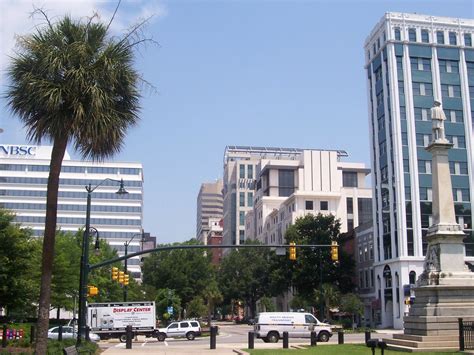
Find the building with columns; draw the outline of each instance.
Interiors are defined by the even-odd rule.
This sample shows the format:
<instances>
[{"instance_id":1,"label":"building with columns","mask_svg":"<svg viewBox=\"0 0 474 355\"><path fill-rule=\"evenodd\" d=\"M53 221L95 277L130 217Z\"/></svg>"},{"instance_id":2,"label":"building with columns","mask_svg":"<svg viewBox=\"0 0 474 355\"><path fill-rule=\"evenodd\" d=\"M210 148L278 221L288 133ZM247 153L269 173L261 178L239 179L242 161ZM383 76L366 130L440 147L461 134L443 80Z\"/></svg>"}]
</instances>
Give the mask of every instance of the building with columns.
<instances>
[{"instance_id":1,"label":"building with columns","mask_svg":"<svg viewBox=\"0 0 474 355\"><path fill-rule=\"evenodd\" d=\"M365 66L366 70L373 184L375 293L380 307L381 326L402 329L403 317L408 311L409 306L404 301L410 294L410 288L423 270L423 264L427 246L426 235L432 222L432 168L431 153L424 149L431 142L432 127L430 110L435 100L440 101L447 118L445 125L446 137L454 146L449 152L449 163L455 207L456 221L464 228L467 261L474 261L474 237L472 229L472 213L474 205L473 173L474 165L473 128L474 106L474 20L401 13L386 13L376 25L365 42Z\"/></svg>"}]
</instances>

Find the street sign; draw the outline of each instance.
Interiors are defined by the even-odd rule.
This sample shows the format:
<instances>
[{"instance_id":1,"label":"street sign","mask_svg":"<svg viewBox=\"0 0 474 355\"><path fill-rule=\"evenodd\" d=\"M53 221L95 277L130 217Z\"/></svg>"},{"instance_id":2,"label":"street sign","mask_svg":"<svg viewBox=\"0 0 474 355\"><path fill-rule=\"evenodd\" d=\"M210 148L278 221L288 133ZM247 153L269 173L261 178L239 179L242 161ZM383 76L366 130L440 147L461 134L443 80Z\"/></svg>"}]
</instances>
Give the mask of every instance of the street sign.
<instances>
[{"instance_id":1,"label":"street sign","mask_svg":"<svg viewBox=\"0 0 474 355\"><path fill-rule=\"evenodd\" d=\"M171 315L173 314L173 308L174 307L170 306L168 307L167 308L167 313Z\"/></svg>"}]
</instances>

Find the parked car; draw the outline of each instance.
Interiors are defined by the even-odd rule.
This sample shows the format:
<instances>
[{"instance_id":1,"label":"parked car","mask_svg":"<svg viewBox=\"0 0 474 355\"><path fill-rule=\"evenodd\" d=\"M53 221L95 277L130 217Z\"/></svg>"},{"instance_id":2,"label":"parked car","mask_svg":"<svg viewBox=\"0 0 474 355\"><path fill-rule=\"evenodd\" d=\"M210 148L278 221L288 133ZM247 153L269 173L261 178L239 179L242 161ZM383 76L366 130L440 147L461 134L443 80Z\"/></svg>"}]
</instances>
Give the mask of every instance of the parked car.
<instances>
[{"instance_id":1,"label":"parked car","mask_svg":"<svg viewBox=\"0 0 474 355\"><path fill-rule=\"evenodd\" d=\"M65 339L72 339L77 337L77 329L71 326L63 326L62 329L62 338ZM49 329L48 332L48 339L57 340L59 335L59 325L58 327L54 327ZM99 335L98 335L94 333L90 332L89 335L90 340L94 342L98 342L100 339Z\"/></svg>"},{"instance_id":2,"label":"parked car","mask_svg":"<svg viewBox=\"0 0 474 355\"><path fill-rule=\"evenodd\" d=\"M175 322L171 323L168 327L164 328L159 328L157 336L158 341L163 341L167 338L170 337L174 338L179 337L185 337L189 340L194 340L196 336L201 336L201 328L199 322L194 320Z\"/></svg>"},{"instance_id":3,"label":"parked car","mask_svg":"<svg viewBox=\"0 0 474 355\"><path fill-rule=\"evenodd\" d=\"M333 334L332 330L330 325L321 322L310 313L286 312L261 312L254 327L257 337L266 342L276 343L283 336L283 332L288 332L290 338L309 338L312 331L316 332L318 341L323 342L327 342Z\"/></svg>"}]
</instances>

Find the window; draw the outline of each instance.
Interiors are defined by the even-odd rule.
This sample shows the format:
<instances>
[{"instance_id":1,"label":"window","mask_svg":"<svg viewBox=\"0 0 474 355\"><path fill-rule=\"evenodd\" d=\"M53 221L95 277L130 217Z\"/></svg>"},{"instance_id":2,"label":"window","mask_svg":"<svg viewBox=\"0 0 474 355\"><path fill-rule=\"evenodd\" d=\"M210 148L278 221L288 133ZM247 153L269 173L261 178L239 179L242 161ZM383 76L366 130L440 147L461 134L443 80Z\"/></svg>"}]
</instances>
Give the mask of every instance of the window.
<instances>
[{"instance_id":1,"label":"window","mask_svg":"<svg viewBox=\"0 0 474 355\"><path fill-rule=\"evenodd\" d=\"M320 210L327 211L328 209L328 201L320 201Z\"/></svg>"},{"instance_id":2,"label":"window","mask_svg":"<svg viewBox=\"0 0 474 355\"><path fill-rule=\"evenodd\" d=\"M446 43L444 41L444 32L442 31L437 31L436 34L437 38L437 42L438 44L442 44Z\"/></svg>"},{"instance_id":3,"label":"window","mask_svg":"<svg viewBox=\"0 0 474 355\"><path fill-rule=\"evenodd\" d=\"M460 98L461 96L461 90L460 85L452 85L442 84L441 86L442 92L442 96L447 97L451 97Z\"/></svg>"},{"instance_id":4,"label":"window","mask_svg":"<svg viewBox=\"0 0 474 355\"><path fill-rule=\"evenodd\" d=\"M244 226L245 224L245 211L239 211L239 225Z\"/></svg>"},{"instance_id":5,"label":"window","mask_svg":"<svg viewBox=\"0 0 474 355\"><path fill-rule=\"evenodd\" d=\"M348 197L346 200L347 212L349 214L353 214L353 198Z\"/></svg>"},{"instance_id":6,"label":"window","mask_svg":"<svg viewBox=\"0 0 474 355\"><path fill-rule=\"evenodd\" d=\"M428 121L430 118L431 120L429 109L423 108L419 108L415 107L414 110L415 116L415 120L424 121Z\"/></svg>"},{"instance_id":7,"label":"window","mask_svg":"<svg viewBox=\"0 0 474 355\"><path fill-rule=\"evenodd\" d=\"M243 179L244 177L245 179L245 165L241 164L239 167L240 171L239 172L239 178Z\"/></svg>"},{"instance_id":8,"label":"window","mask_svg":"<svg viewBox=\"0 0 474 355\"><path fill-rule=\"evenodd\" d=\"M243 207L244 205L245 207L245 194L244 192L240 192L239 195L239 206Z\"/></svg>"},{"instance_id":9,"label":"window","mask_svg":"<svg viewBox=\"0 0 474 355\"><path fill-rule=\"evenodd\" d=\"M410 172L409 163L409 159L403 159L403 170L405 173L409 173Z\"/></svg>"},{"instance_id":10,"label":"window","mask_svg":"<svg viewBox=\"0 0 474 355\"><path fill-rule=\"evenodd\" d=\"M453 189L453 197L455 202L469 202L470 198L469 197L469 189Z\"/></svg>"},{"instance_id":11,"label":"window","mask_svg":"<svg viewBox=\"0 0 474 355\"><path fill-rule=\"evenodd\" d=\"M245 231L243 230L239 230L239 244L244 244L245 242Z\"/></svg>"},{"instance_id":12,"label":"window","mask_svg":"<svg viewBox=\"0 0 474 355\"><path fill-rule=\"evenodd\" d=\"M431 71L431 60L426 58L412 57L410 58L411 68L412 70L425 71Z\"/></svg>"},{"instance_id":13,"label":"window","mask_svg":"<svg viewBox=\"0 0 474 355\"><path fill-rule=\"evenodd\" d=\"M449 32L449 44L452 45L457 45L457 41L456 34L455 32Z\"/></svg>"},{"instance_id":14,"label":"window","mask_svg":"<svg viewBox=\"0 0 474 355\"><path fill-rule=\"evenodd\" d=\"M310 201L306 200L305 203L305 209L308 210L313 210L313 201Z\"/></svg>"},{"instance_id":15,"label":"window","mask_svg":"<svg viewBox=\"0 0 474 355\"><path fill-rule=\"evenodd\" d=\"M343 171L342 176L343 174L343 186L346 187L358 187L357 174L358 173L354 172Z\"/></svg>"},{"instance_id":16,"label":"window","mask_svg":"<svg viewBox=\"0 0 474 355\"><path fill-rule=\"evenodd\" d=\"M463 121L463 111L459 110L450 110L448 116L451 122L454 123L462 123Z\"/></svg>"},{"instance_id":17,"label":"window","mask_svg":"<svg viewBox=\"0 0 474 355\"><path fill-rule=\"evenodd\" d=\"M404 95L404 85L403 81L399 81L398 84L399 95L402 96L400 95Z\"/></svg>"},{"instance_id":18,"label":"window","mask_svg":"<svg viewBox=\"0 0 474 355\"><path fill-rule=\"evenodd\" d=\"M467 163L465 162L456 162L450 161L449 163L450 169L450 173L453 175L467 175L468 173Z\"/></svg>"},{"instance_id":19,"label":"window","mask_svg":"<svg viewBox=\"0 0 474 355\"><path fill-rule=\"evenodd\" d=\"M431 161L425 160L419 160L418 163L418 167L419 173L426 174L431 174Z\"/></svg>"},{"instance_id":20,"label":"window","mask_svg":"<svg viewBox=\"0 0 474 355\"><path fill-rule=\"evenodd\" d=\"M425 147L429 145L430 139L430 135L422 134L416 134L416 140L417 146L421 147Z\"/></svg>"},{"instance_id":21,"label":"window","mask_svg":"<svg viewBox=\"0 0 474 355\"><path fill-rule=\"evenodd\" d=\"M406 120L406 110L405 106L400 106L400 119L402 120Z\"/></svg>"},{"instance_id":22,"label":"window","mask_svg":"<svg viewBox=\"0 0 474 355\"><path fill-rule=\"evenodd\" d=\"M384 141L379 144L379 152L380 156L382 156L386 154L386 141Z\"/></svg>"},{"instance_id":23,"label":"window","mask_svg":"<svg viewBox=\"0 0 474 355\"><path fill-rule=\"evenodd\" d=\"M446 60L439 60L439 62L440 72L449 73L458 73L459 71L459 66L458 61Z\"/></svg>"},{"instance_id":24,"label":"window","mask_svg":"<svg viewBox=\"0 0 474 355\"><path fill-rule=\"evenodd\" d=\"M290 196L294 191L294 171L292 170L286 170L282 169L278 171L279 173L279 196Z\"/></svg>"},{"instance_id":25,"label":"window","mask_svg":"<svg viewBox=\"0 0 474 355\"><path fill-rule=\"evenodd\" d=\"M402 145L404 146L408 146L408 137L407 132L402 132L402 136L401 134L402 140Z\"/></svg>"},{"instance_id":26,"label":"window","mask_svg":"<svg viewBox=\"0 0 474 355\"><path fill-rule=\"evenodd\" d=\"M453 148L466 148L465 137L463 136L448 136L447 134L446 138L453 144Z\"/></svg>"},{"instance_id":27,"label":"window","mask_svg":"<svg viewBox=\"0 0 474 355\"><path fill-rule=\"evenodd\" d=\"M421 32L421 41L425 43L429 43L429 34L428 30L424 29L422 29Z\"/></svg>"},{"instance_id":28,"label":"window","mask_svg":"<svg viewBox=\"0 0 474 355\"><path fill-rule=\"evenodd\" d=\"M410 28L408 31L409 37L409 41L414 42L416 42L416 29Z\"/></svg>"},{"instance_id":29,"label":"window","mask_svg":"<svg viewBox=\"0 0 474 355\"><path fill-rule=\"evenodd\" d=\"M401 73L403 73L403 58L398 56L396 58L397 66L397 70Z\"/></svg>"},{"instance_id":30,"label":"window","mask_svg":"<svg viewBox=\"0 0 474 355\"><path fill-rule=\"evenodd\" d=\"M423 96L432 96L433 94L432 84L428 83L413 82L413 93L414 95Z\"/></svg>"},{"instance_id":31,"label":"window","mask_svg":"<svg viewBox=\"0 0 474 355\"><path fill-rule=\"evenodd\" d=\"M464 42L465 46L473 47L472 46L472 37L470 33L465 33L464 36Z\"/></svg>"},{"instance_id":32,"label":"window","mask_svg":"<svg viewBox=\"0 0 474 355\"><path fill-rule=\"evenodd\" d=\"M247 195L247 206L252 207L253 207L253 192L248 192Z\"/></svg>"},{"instance_id":33,"label":"window","mask_svg":"<svg viewBox=\"0 0 474 355\"><path fill-rule=\"evenodd\" d=\"M189 326L190 325L186 322L181 322L180 325L181 328L188 328Z\"/></svg>"},{"instance_id":34,"label":"window","mask_svg":"<svg viewBox=\"0 0 474 355\"><path fill-rule=\"evenodd\" d=\"M173 323L167 328L170 329L178 328L178 323Z\"/></svg>"},{"instance_id":35,"label":"window","mask_svg":"<svg viewBox=\"0 0 474 355\"><path fill-rule=\"evenodd\" d=\"M395 40L400 41L401 39L401 33L400 28L396 27L394 30L394 34Z\"/></svg>"},{"instance_id":36,"label":"window","mask_svg":"<svg viewBox=\"0 0 474 355\"><path fill-rule=\"evenodd\" d=\"M247 165L247 175L248 179L253 179L253 165Z\"/></svg>"}]
</instances>

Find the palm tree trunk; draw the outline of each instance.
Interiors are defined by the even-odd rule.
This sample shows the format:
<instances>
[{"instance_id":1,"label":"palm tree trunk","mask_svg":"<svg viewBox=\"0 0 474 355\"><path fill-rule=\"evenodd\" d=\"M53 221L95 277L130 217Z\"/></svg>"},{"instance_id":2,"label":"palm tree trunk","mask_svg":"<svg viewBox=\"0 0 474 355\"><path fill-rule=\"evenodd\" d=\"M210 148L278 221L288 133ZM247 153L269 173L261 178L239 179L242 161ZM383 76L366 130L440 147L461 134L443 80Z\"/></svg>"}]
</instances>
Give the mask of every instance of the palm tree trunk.
<instances>
[{"instance_id":1,"label":"palm tree trunk","mask_svg":"<svg viewBox=\"0 0 474 355\"><path fill-rule=\"evenodd\" d=\"M47 353L47 335L49 324L49 318L51 291L51 284L54 256L55 237L57 221L57 206L58 200L59 178L63 159L67 145L67 138L60 137L54 140L51 157L49 177L48 177L45 226L42 257L42 268L37 329L37 338L35 350L35 354L41 355Z\"/></svg>"}]
</instances>

